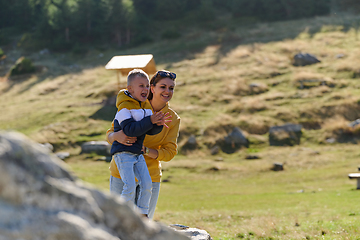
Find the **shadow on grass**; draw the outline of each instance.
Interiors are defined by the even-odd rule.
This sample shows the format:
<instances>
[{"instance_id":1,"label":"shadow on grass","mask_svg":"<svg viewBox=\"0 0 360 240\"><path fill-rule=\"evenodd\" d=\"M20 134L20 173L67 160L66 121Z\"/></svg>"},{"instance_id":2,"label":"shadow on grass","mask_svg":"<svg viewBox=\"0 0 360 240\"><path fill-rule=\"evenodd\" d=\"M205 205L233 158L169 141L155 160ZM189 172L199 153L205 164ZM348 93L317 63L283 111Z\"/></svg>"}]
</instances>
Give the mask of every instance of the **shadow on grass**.
<instances>
[{"instance_id":1,"label":"shadow on grass","mask_svg":"<svg viewBox=\"0 0 360 240\"><path fill-rule=\"evenodd\" d=\"M117 108L114 106L109 105L105 105L89 117L92 119L97 120L102 120L112 122L117 111Z\"/></svg>"},{"instance_id":2,"label":"shadow on grass","mask_svg":"<svg viewBox=\"0 0 360 240\"><path fill-rule=\"evenodd\" d=\"M25 92L29 90L33 87L42 82L46 79L50 78L54 78L54 79L59 76L72 73L73 74L79 73L85 69L79 67L70 69L66 66L58 66L58 67L55 72L45 66L42 66L36 65L37 71L34 73L28 74L24 74L12 76L7 79L7 86L4 90L4 91L8 91L18 84L25 82L32 78L35 74L37 76L37 80L35 81L30 82L23 87L19 92L20 94Z\"/></svg>"}]
</instances>

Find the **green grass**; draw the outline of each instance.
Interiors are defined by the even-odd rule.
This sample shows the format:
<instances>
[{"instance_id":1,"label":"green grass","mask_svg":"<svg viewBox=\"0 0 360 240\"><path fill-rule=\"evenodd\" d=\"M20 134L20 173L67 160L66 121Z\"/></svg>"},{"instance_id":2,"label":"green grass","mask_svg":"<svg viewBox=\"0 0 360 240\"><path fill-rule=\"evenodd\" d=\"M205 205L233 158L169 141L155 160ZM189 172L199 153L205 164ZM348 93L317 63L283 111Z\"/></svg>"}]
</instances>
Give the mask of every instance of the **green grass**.
<instances>
[{"instance_id":1,"label":"green grass","mask_svg":"<svg viewBox=\"0 0 360 240\"><path fill-rule=\"evenodd\" d=\"M202 159L194 159L190 169L185 168L177 169L177 165L183 165L181 159L175 159L167 165L175 165L169 168L165 165L164 179L169 179L169 182L162 183L161 193L156 216L159 220L170 223L175 221L186 225L195 226L206 229L217 239L237 239L237 236L249 236L250 232L254 238L279 239L301 239L307 237L314 239L320 238L323 231L325 239L356 239L358 233L359 221L358 198L359 192L355 190L356 182L347 179L347 172L355 170L358 154L349 154L348 158L331 159L335 156L339 146L332 148L326 147L317 148L320 153L321 157L311 156L312 160L302 158L305 150L286 148L281 153L288 156L284 172L274 172L267 169L271 166L272 160L266 158L258 160L230 159L225 158L223 162L211 162L214 166L218 165L219 171L212 172L207 170L208 161L204 164ZM260 154L272 155L266 150L262 150ZM284 157L280 155L277 161L284 161Z\"/></svg>"},{"instance_id":2,"label":"green grass","mask_svg":"<svg viewBox=\"0 0 360 240\"><path fill-rule=\"evenodd\" d=\"M163 164L164 172L162 177L168 181L161 183L161 192L154 220L169 224L178 223L205 229L216 239L239 239L243 238L266 239L320 239L356 239L360 232L360 214L358 200L360 192L356 189L356 181L347 179L348 172L356 171L359 155L356 145L346 145L336 144L332 146L320 146L313 148L306 146L275 148L263 148L252 151L263 157L258 160L244 160L245 152L234 154L228 157L224 155L223 161L216 161L217 157L203 157L194 155L189 158L182 156L178 156L170 162ZM109 177L108 163L96 161L97 157L87 159L83 155L79 160L67 160L73 170L82 179L108 191ZM274 161L285 162L285 171L277 172L271 171L270 167Z\"/></svg>"},{"instance_id":3,"label":"green grass","mask_svg":"<svg viewBox=\"0 0 360 240\"><path fill-rule=\"evenodd\" d=\"M105 140L105 132L109 128L116 109L111 105L103 105L109 96L115 96L117 89L116 74L103 68L113 55L153 53L158 69L167 69L177 73L177 84L171 106L181 117L179 149L190 134L195 134L200 147L197 151L177 155L172 161L163 164L163 182L154 220L169 224L178 223L207 230L214 239L358 239L360 214L358 199L360 191L355 190L356 181L348 179L347 173L357 171L360 155L356 138L350 138L348 143L328 144L325 139L339 136L335 133L345 128L347 123L360 117L359 102L360 84L358 80L359 57L360 47L353 28L345 30L344 26L360 18L350 15L345 17L333 16L284 22L255 24L243 27L232 21L227 28L205 30L199 29L195 25L178 39L170 41L161 41L125 50L90 50L83 57L53 53L43 56L31 53L36 65L46 66L47 71L10 80L0 79L0 129L20 131L38 142L51 142L57 151L69 151L72 155L66 161L76 175L81 179L107 191L109 187L109 163L98 161L99 156L80 154L80 145L84 142L94 140ZM301 144L293 147L269 147L267 129L274 125L280 125L288 122L313 124L321 129L304 129ZM250 149L242 149L232 154L220 153L214 156L210 155L210 149L215 142L226 135L235 125L249 133ZM320 76L334 81L334 87L316 86L306 89L299 89L295 84L298 79L305 76ZM321 63L303 67L291 66L291 57L300 51L312 53L321 59ZM22 56L21 50L0 46L10 58ZM248 86L253 83L260 84L266 90L253 94ZM284 163L285 171L275 172L270 170L274 162ZM259 160L245 160L247 154L259 155ZM11 60L0 66L0 72L4 73ZM339 54L344 54L344 58L335 58ZM122 87L126 79L122 76Z\"/></svg>"}]
</instances>

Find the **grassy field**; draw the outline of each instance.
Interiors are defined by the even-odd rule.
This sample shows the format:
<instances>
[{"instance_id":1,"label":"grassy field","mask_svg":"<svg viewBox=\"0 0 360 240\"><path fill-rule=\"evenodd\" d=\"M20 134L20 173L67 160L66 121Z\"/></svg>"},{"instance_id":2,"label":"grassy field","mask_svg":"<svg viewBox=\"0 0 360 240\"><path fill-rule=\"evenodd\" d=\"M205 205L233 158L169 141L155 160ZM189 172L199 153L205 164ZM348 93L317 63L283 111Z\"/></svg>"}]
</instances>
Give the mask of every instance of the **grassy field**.
<instances>
[{"instance_id":1,"label":"grassy field","mask_svg":"<svg viewBox=\"0 0 360 240\"><path fill-rule=\"evenodd\" d=\"M177 85L171 106L182 118L179 141L180 153L171 162L163 164L163 180L160 197L154 220L167 224L178 223L207 230L214 239L360 239L360 204L358 200L360 192L356 190L356 180L348 180L347 173L356 172L359 164L358 129L350 129L347 124L360 117L360 72L359 64L360 42L356 25L360 17L344 15L283 22L256 24L239 28L235 22L217 28L188 30L178 39L170 41L165 40L126 50L106 50L90 49L86 55L25 53L43 70L36 74L6 79L5 74L12 61L24 53L9 46L1 46L8 56L0 66L1 79L0 84L0 129L20 131L38 142L49 142L54 145L56 151L69 151L72 155L66 161L78 177L108 192L109 176L108 163L98 160L100 156L80 154L80 143L92 140L104 140L106 130L110 126L115 110L114 106L106 104L117 91L116 74L103 68L113 55L153 53L158 69L167 69L177 73ZM268 131L271 126L284 124L288 122L302 124L304 128L300 146L290 147L270 147L268 141ZM244 130L250 140L250 147L241 149L233 154L210 155L210 149L235 126ZM318 64L302 67L294 67L291 63L292 56L299 52L307 52L315 55L322 61ZM193 151L183 151L182 147L189 135L195 135L200 147ZM324 83L299 88L299 82L314 79ZM275 162L284 163L284 171L275 172L270 169ZM260 159L246 160L248 154L257 155ZM258 84L256 89L251 88L250 84ZM334 143L327 142L331 138L335 139Z\"/></svg>"},{"instance_id":2,"label":"grassy field","mask_svg":"<svg viewBox=\"0 0 360 240\"><path fill-rule=\"evenodd\" d=\"M197 155L185 156L180 155L170 162L163 164L164 171L160 197L155 216L155 220L167 224L179 223L206 230L216 239L358 239L360 232L360 215L358 198L360 193L356 189L356 181L347 179L348 172L356 172L359 161L359 153L357 145L336 144L329 146L315 146L304 143L300 146L292 147L270 147L259 149L257 153L261 158L256 160L246 160L245 157L249 150L244 150L231 155L209 156L201 156ZM74 157L68 162L76 174L82 179L108 191L108 164L81 156L81 158ZM275 160L285 162L284 171L276 172L270 170Z\"/></svg>"}]
</instances>

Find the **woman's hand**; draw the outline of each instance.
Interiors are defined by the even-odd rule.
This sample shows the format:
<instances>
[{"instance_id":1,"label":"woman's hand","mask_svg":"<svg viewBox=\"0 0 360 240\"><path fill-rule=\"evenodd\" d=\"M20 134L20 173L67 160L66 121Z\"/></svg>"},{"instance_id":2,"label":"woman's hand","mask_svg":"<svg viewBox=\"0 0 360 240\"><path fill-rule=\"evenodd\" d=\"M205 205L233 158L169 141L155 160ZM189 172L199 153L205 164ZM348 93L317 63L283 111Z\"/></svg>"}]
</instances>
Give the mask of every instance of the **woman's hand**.
<instances>
[{"instance_id":1,"label":"woman's hand","mask_svg":"<svg viewBox=\"0 0 360 240\"><path fill-rule=\"evenodd\" d=\"M153 124L162 125L168 128L170 128L165 124L172 121L171 118L172 117L168 112L165 114L161 112L154 112L154 114L150 116L151 121Z\"/></svg>"},{"instance_id":2,"label":"woman's hand","mask_svg":"<svg viewBox=\"0 0 360 240\"><path fill-rule=\"evenodd\" d=\"M122 144L127 146L131 146L137 139L137 137L130 137L126 136L122 130L121 131L110 133L108 136L108 138L111 143L115 141L116 141Z\"/></svg>"}]
</instances>

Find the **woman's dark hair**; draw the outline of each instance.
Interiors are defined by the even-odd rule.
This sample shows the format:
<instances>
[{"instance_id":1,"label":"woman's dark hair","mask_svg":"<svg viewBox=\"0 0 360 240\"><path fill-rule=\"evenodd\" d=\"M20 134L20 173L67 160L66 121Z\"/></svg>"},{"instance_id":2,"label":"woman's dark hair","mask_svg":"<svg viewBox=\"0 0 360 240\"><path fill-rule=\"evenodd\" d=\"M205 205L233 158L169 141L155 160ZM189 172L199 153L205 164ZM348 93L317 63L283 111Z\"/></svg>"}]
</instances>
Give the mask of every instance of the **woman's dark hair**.
<instances>
[{"instance_id":1,"label":"woman's dark hair","mask_svg":"<svg viewBox=\"0 0 360 240\"><path fill-rule=\"evenodd\" d=\"M176 75L176 74L169 71L163 70L158 70L153 76L150 81L150 86L154 86L161 80L165 78L169 78L175 81ZM148 100L152 100L153 96L153 94L150 89Z\"/></svg>"}]
</instances>

